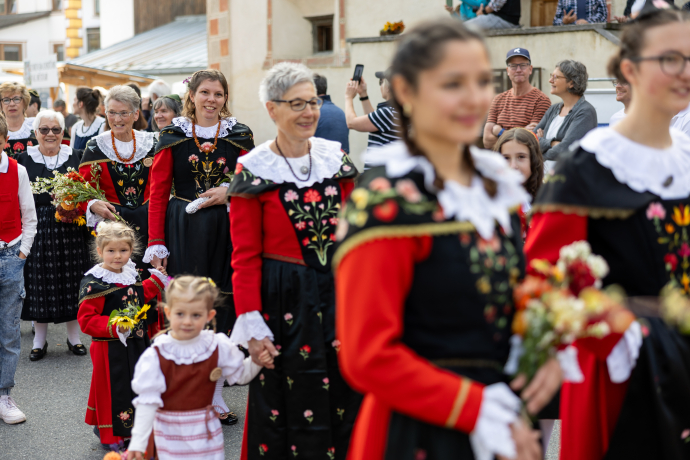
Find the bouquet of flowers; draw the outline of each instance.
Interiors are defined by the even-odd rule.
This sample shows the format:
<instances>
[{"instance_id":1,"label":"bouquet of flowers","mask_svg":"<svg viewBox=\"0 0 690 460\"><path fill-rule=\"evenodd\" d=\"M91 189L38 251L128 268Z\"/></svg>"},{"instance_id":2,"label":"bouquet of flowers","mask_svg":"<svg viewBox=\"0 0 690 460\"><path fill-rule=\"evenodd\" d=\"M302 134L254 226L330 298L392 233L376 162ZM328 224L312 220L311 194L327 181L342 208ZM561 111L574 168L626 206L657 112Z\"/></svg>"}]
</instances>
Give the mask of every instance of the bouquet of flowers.
<instances>
[{"instance_id":1,"label":"bouquet of flowers","mask_svg":"<svg viewBox=\"0 0 690 460\"><path fill-rule=\"evenodd\" d=\"M105 194L98 186L87 181L76 171L72 168L68 168L68 173L62 174L58 171L53 171L54 178L38 178L31 185L33 194L49 193L53 199L52 203L56 208L56 221L67 223L74 223L81 226L87 224L83 212L78 205L95 199L103 201L107 201ZM91 169L94 184L98 184L101 168L98 164L92 164ZM115 216L120 220L119 216Z\"/></svg>"},{"instance_id":2,"label":"bouquet of flowers","mask_svg":"<svg viewBox=\"0 0 690 460\"><path fill-rule=\"evenodd\" d=\"M539 368L559 350L572 344L576 339L588 337L602 338L613 332L623 333L636 317L623 307L623 295L614 289L601 290L601 279L607 275L609 268L604 259L591 253L591 248L587 242L579 241L561 248L558 261L555 266L544 260L534 260L531 265L541 276L528 276L514 291L516 313L513 324L513 332L522 337L524 352L519 361L518 373L523 373L531 380Z\"/></svg>"},{"instance_id":3,"label":"bouquet of flowers","mask_svg":"<svg viewBox=\"0 0 690 460\"><path fill-rule=\"evenodd\" d=\"M661 292L661 315L666 323L678 329L683 335L690 335L690 299L684 293L683 289L671 281Z\"/></svg>"},{"instance_id":4,"label":"bouquet of flowers","mask_svg":"<svg viewBox=\"0 0 690 460\"><path fill-rule=\"evenodd\" d=\"M404 31L405 27L403 20L395 23L387 22L384 27L380 32L380 36L389 35L395 35L400 34Z\"/></svg>"},{"instance_id":5,"label":"bouquet of flowers","mask_svg":"<svg viewBox=\"0 0 690 460\"><path fill-rule=\"evenodd\" d=\"M113 311L110 315L108 326L116 325L122 329L131 330L141 321L147 318L146 312L150 309L150 305L146 304L141 307L131 302L128 302L125 308Z\"/></svg>"}]
</instances>

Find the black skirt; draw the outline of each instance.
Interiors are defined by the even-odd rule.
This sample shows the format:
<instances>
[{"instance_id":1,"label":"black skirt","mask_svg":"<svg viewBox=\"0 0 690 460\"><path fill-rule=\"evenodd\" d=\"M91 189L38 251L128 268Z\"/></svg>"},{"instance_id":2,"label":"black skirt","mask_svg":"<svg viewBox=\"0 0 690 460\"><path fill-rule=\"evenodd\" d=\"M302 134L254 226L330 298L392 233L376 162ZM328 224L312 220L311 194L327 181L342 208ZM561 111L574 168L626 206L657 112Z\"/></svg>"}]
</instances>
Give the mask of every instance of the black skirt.
<instances>
[{"instance_id":1,"label":"black skirt","mask_svg":"<svg viewBox=\"0 0 690 460\"><path fill-rule=\"evenodd\" d=\"M262 291L263 315L275 338L275 343L281 354L275 359L275 370L264 369L250 384L247 420L248 459L255 460L295 458L318 459L345 459L351 433L362 397L352 390L341 377L338 366L337 353L339 345L335 340L335 297L332 273L321 273L309 267L279 261L263 259Z\"/></svg>"},{"instance_id":2,"label":"black skirt","mask_svg":"<svg viewBox=\"0 0 690 460\"><path fill-rule=\"evenodd\" d=\"M24 269L26 295L20 319L34 321L40 323L61 323L77 319L79 287L84 274L92 265L87 243L87 230L85 226L57 222L55 216L56 208L51 205L36 207L38 222L36 235Z\"/></svg>"}]
</instances>

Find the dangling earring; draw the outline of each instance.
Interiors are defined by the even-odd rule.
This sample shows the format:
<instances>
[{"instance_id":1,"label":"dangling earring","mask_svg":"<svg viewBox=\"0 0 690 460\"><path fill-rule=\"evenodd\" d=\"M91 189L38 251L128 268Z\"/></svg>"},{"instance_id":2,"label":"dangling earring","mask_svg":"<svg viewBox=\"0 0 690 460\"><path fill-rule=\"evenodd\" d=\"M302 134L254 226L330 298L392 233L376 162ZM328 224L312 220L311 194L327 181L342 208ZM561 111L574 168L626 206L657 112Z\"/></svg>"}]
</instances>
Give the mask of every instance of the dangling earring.
<instances>
[{"instance_id":1,"label":"dangling earring","mask_svg":"<svg viewBox=\"0 0 690 460\"><path fill-rule=\"evenodd\" d=\"M402 109L403 107L403 112L405 116L409 118L412 114L412 105L409 103L404 103Z\"/></svg>"}]
</instances>

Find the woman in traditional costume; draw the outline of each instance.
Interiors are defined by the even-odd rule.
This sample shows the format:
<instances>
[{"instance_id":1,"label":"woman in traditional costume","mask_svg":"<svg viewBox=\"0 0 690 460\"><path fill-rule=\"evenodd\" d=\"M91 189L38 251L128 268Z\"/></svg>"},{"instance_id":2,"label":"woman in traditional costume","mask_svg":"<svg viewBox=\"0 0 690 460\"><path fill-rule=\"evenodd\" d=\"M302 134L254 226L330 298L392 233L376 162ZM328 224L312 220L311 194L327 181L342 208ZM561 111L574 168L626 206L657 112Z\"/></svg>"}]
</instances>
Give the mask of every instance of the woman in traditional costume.
<instances>
[{"instance_id":1,"label":"woman in traditional costume","mask_svg":"<svg viewBox=\"0 0 690 460\"><path fill-rule=\"evenodd\" d=\"M493 98L491 67L482 37L455 21L445 19L422 24L402 38L391 68L393 99L402 118L403 140L367 153L366 162L374 167L361 177L344 210L338 231L341 243L334 257L337 301L337 333L341 344L340 361L343 374L355 389L365 394L350 446L349 459L447 460L508 458L541 459L537 433L528 428L519 416L521 401L505 383L510 379L502 372L510 351L511 326L514 310L511 290L523 275L522 241L517 207L529 198L521 185L525 179L498 155L472 147ZM522 394L529 412L536 413L551 399L561 380L557 361L551 360L538 373L541 384L528 386Z\"/></svg>"},{"instance_id":2,"label":"woman in traditional costume","mask_svg":"<svg viewBox=\"0 0 690 460\"><path fill-rule=\"evenodd\" d=\"M605 258L611 269L603 285L619 284L629 296L658 296L668 281L675 281L687 296L690 291L690 240L687 232L690 221L690 137L669 127L671 118L690 104L690 66L686 66L690 50L690 17L686 12L663 10L645 12L622 32L620 49L609 64L609 72L620 81L630 83L633 95L627 117L613 127L594 130L581 140L547 178L533 208L534 215L525 248L528 260L543 259L555 262L562 247L580 240L589 241L593 252ZM577 341L575 359L562 361L567 380L561 392L561 460L642 459L688 459L690 454L690 348L688 341L657 318L644 318L629 327L624 334L611 334L602 340L588 339Z\"/></svg>"},{"instance_id":3,"label":"woman in traditional costume","mask_svg":"<svg viewBox=\"0 0 690 460\"><path fill-rule=\"evenodd\" d=\"M105 123L105 119L97 115L98 108L101 102L101 94L99 90L86 87L78 87L73 105L73 112L81 118L72 127L71 131L70 146L75 149L83 150L90 139L101 133Z\"/></svg>"},{"instance_id":4,"label":"woman in traditional costume","mask_svg":"<svg viewBox=\"0 0 690 460\"><path fill-rule=\"evenodd\" d=\"M33 129L33 118L26 117L26 110L31 99L28 89L23 84L12 82L5 82L0 85L0 106L7 122L9 131L8 138L3 150L7 153L10 158L14 158L18 154L27 150L27 146L32 146L36 144L36 138Z\"/></svg>"},{"instance_id":5,"label":"woman in traditional costume","mask_svg":"<svg viewBox=\"0 0 690 460\"><path fill-rule=\"evenodd\" d=\"M150 310L145 310L145 305L162 294L168 283L167 275L155 269L149 269L151 277L143 282L129 256L139 248L138 237L133 230L120 222L106 222L99 224L95 245L101 262L85 273L79 291L79 309L78 318L82 331L93 337L90 349L93 369L85 422L94 426L94 431L103 445L118 444L130 437L134 419L133 393L131 383L137 361L150 343L145 324L145 320ZM110 321L111 313L128 307L142 308L137 324L124 327Z\"/></svg>"},{"instance_id":6,"label":"woman in traditional costume","mask_svg":"<svg viewBox=\"0 0 690 460\"><path fill-rule=\"evenodd\" d=\"M24 269L26 292L21 319L35 322L34 344L29 357L32 362L44 358L48 348L47 331L49 323L66 323L68 349L77 355L86 355L86 349L81 343L77 319L79 286L84 272L91 266L86 237L85 220L76 216L72 223L59 221L56 216L56 210L49 193L34 195L38 221L37 232L32 249ZM38 113L34 121L34 130L37 135L37 145L28 147L27 152L20 153L16 160L25 167L32 182L39 178L54 178L53 170L65 174L68 168L78 169L81 153L61 144L64 133L64 117L51 109Z\"/></svg>"},{"instance_id":7,"label":"woman in traditional costume","mask_svg":"<svg viewBox=\"0 0 690 460\"><path fill-rule=\"evenodd\" d=\"M237 343L247 343L250 354L258 364L261 353L268 350L275 359L250 386L242 459L281 458L291 457L344 459L361 398L343 381L338 368L338 343L335 336L335 297L331 265L335 244L335 231L341 206L351 191L357 171L339 143L313 137L317 126L322 102L317 96L311 71L302 64L282 63L270 70L261 85L260 96L278 130L276 139L263 144L239 159L229 191L232 198L231 215L235 301L238 317L231 339Z\"/></svg>"},{"instance_id":8,"label":"woman in traditional costume","mask_svg":"<svg viewBox=\"0 0 690 460\"><path fill-rule=\"evenodd\" d=\"M138 108L139 98L132 88L125 86L114 86L106 98L107 115L111 120L112 129L96 136L87 143L79 170L81 175L104 192L108 201L93 200L83 206L86 210L87 222L89 226L94 227L100 222L106 220L116 220L115 213L127 222L137 233L142 244L146 244L148 237L148 206L150 191L150 173L153 165L154 145L153 133L138 131L132 128L134 122L140 115ZM149 266L141 261L141 256L134 255L133 259L140 271Z\"/></svg>"},{"instance_id":9,"label":"woman in traditional costume","mask_svg":"<svg viewBox=\"0 0 690 460\"><path fill-rule=\"evenodd\" d=\"M149 239L144 261L165 266L171 275L186 274L209 277L217 284L224 299L216 317L218 332L228 333L234 322L234 317L231 258L232 248L227 198L228 172L234 171L238 156L254 148L252 131L231 116L227 106L228 85L224 75L216 70L197 71L190 79L182 116L174 119L172 125L161 131L152 171L151 200L149 208Z\"/></svg>"}]
</instances>

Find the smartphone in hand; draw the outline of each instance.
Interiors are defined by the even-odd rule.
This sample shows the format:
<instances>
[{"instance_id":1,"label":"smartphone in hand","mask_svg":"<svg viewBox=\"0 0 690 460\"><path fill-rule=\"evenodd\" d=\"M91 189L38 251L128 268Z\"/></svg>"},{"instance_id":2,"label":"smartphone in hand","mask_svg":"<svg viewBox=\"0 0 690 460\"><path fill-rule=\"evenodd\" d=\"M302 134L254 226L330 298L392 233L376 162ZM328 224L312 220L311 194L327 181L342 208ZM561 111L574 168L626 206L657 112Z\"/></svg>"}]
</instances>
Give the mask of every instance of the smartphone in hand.
<instances>
[{"instance_id":1,"label":"smartphone in hand","mask_svg":"<svg viewBox=\"0 0 690 460\"><path fill-rule=\"evenodd\" d=\"M364 66L360 64L357 64L355 68L354 74L352 80L357 82L360 83L363 74L363 70Z\"/></svg>"}]
</instances>

